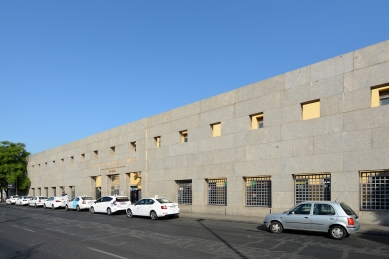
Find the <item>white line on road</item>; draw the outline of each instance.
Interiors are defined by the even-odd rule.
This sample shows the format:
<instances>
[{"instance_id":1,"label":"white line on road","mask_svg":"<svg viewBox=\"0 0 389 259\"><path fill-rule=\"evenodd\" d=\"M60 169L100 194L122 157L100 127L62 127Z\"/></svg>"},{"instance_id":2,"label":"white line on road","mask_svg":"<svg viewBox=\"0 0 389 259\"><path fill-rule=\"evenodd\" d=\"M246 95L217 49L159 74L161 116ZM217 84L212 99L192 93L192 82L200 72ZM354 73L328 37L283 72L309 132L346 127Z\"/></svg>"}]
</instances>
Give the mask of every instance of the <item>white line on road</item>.
<instances>
[{"instance_id":1,"label":"white line on road","mask_svg":"<svg viewBox=\"0 0 389 259\"><path fill-rule=\"evenodd\" d=\"M25 228L14 225L12 225L12 226L23 229L24 230L32 232L36 232L35 231Z\"/></svg>"},{"instance_id":2,"label":"white line on road","mask_svg":"<svg viewBox=\"0 0 389 259\"><path fill-rule=\"evenodd\" d=\"M99 250L93 248L87 247L89 249L102 253L113 256L114 257L120 258L123 259L127 259L127 258L119 256L114 254Z\"/></svg>"}]
</instances>

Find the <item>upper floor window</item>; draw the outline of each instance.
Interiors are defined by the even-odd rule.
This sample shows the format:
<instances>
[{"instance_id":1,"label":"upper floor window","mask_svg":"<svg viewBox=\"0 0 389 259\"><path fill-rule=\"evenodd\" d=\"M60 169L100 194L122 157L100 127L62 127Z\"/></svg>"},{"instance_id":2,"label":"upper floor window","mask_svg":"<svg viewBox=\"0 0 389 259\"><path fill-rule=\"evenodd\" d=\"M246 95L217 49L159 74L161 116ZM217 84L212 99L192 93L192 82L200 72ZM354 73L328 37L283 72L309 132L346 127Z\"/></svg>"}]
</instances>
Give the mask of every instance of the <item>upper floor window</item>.
<instances>
[{"instance_id":1,"label":"upper floor window","mask_svg":"<svg viewBox=\"0 0 389 259\"><path fill-rule=\"evenodd\" d=\"M137 143L135 140L134 142L130 142L130 148L131 152L136 152L137 147Z\"/></svg>"},{"instance_id":2,"label":"upper floor window","mask_svg":"<svg viewBox=\"0 0 389 259\"><path fill-rule=\"evenodd\" d=\"M189 131L185 130L180 132L181 138L181 142L183 143L188 142L188 132Z\"/></svg>"},{"instance_id":3,"label":"upper floor window","mask_svg":"<svg viewBox=\"0 0 389 259\"><path fill-rule=\"evenodd\" d=\"M250 115L251 121L251 127L252 129L256 129L263 128L264 126L263 117L263 113L258 113L260 114L256 114Z\"/></svg>"},{"instance_id":4,"label":"upper floor window","mask_svg":"<svg viewBox=\"0 0 389 259\"><path fill-rule=\"evenodd\" d=\"M212 134L213 137L221 136L221 123L219 122L217 123L211 124Z\"/></svg>"},{"instance_id":5,"label":"upper floor window","mask_svg":"<svg viewBox=\"0 0 389 259\"><path fill-rule=\"evenodd\" d=\"M155 143L155 147L159 148L160 146L161 148L161 136L156 136L158 137L154 137Z\"/></svg>"},{"instance_id":6,"label":"upper floor window","mask_svg":"<svg viewBox=\"0 0 389 259\"><path fill-rule=\"evenodd\" d=\"M94 158L97 159L98 157L98 150L95 150L94 153Z\"/></svg>"},{"instance_id":7,"label":"upper floor window","mask_svg":"<svg viewBox=\"0 0 389 259\"><path fill-rule=\"evenodd\" d=\"M373 88L371 90L371 107L375 107L389 104L389 85L387 85L385 86Z\"/></svg>"},{"instance_id":8,"label":"upper floor window","mask_svg":"<svg viewBox=\"0 0 389 259\"><path fill-rule=\"evenodd\" d=\"M111 156L115 155L116 148L114 147L116 146L112 146L111 148L110 146L110 154Z\"/></svg>"},{"instance_id":9,"label":"upper floor window","mask_svg":"<svg viewBox=\"0 0 389 259\"><path fill-rule=\"evenodd\" d=\"M301 104L302 108L302 118L303 120L307 120L317 118L321 117L320 116L320 100L314 100L316 101L312 101L304 103Z\"/></svg>"}]
</instances>

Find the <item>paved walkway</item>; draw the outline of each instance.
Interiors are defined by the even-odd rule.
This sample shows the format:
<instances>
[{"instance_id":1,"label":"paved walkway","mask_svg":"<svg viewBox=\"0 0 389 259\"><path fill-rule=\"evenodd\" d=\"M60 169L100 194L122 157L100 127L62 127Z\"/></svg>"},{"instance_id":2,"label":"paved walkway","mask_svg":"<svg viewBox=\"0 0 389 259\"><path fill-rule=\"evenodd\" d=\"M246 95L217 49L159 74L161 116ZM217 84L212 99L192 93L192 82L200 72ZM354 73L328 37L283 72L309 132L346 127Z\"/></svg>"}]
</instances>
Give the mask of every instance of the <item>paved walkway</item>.
<instances>
[{"instance_id":1,"label":"paved walkway","mask_svg":"<svg viewBox=\"0 0 389 259\"><path fill-rule=\"evenodd\" d=\"M215 220L221 220L225 221L236 222L255 223L259 225L263 225L264 217L260 217L238 216L228 215L208 214L192 213L184 212L180 212L180 217L187 218L191 218ZM358 233L366 234L381 235L389 236L389 226L378 225L368 224L362 224L359 232Z\"/></svg>"}]
</instances>

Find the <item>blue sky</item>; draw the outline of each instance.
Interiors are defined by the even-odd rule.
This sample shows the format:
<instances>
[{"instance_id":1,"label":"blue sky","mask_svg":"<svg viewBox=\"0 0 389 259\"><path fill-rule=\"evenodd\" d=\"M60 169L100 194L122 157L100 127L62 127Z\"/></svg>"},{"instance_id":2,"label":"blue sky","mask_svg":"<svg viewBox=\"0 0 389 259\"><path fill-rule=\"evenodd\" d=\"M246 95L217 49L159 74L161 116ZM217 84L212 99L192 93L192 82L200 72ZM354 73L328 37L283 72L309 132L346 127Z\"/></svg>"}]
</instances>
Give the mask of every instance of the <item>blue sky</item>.
<instances>
[{"instance_id":1,"label":"blue sky","mask_svg":"<svg viewBox=\"0 0 389 259\"><path fill-rule=\"evenodd\" d=\"M1 101L0 140L25 143L28 151L34 154L64 144L134 121L166 111L342 54L389 39L388 13L389 1L228 1L224 0L168 1L85 1L0 1L0 91Z\"/></svg>"}]
</instances>

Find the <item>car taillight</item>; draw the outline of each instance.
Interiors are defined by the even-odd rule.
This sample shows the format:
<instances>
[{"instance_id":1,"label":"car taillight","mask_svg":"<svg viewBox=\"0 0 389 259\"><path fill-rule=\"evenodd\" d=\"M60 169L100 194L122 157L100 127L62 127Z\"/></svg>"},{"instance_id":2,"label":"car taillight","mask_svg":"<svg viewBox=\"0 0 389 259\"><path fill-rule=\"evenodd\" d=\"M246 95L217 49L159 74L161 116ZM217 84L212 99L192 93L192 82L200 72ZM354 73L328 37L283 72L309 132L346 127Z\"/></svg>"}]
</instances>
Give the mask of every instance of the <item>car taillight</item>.
<instances>
[{"instance_id":1,"label":"car taillight","mask_svg":"<svg viewBox=\"0 0 389 259\"><path fill-rule=\"evenodd\" d=\"M56 202L62 202L60 200L56 200Z\"/></svg>"},{"instance_id":2,"label":"car taillight","mask_svg":"<svg viewBox=\"0 0 389 259\"><path fill-rule=\"evenodd\" d=\"M86 204L86 203L85 199L82 203L82 204Z\"/></svg>"},{"instance_id":3,"label":"car taillight","mask_svg":"<svg viewBox=\"0 0 389 259\"><path fill-rule=\"evenodd\" d=\"M167 209L167 206L166 205L162 205L161 208L162 209Z\"/></svg>"},{"instance_id":4,"label":"car taillight","mask_svg":"<svg viewBox=\"0 0 389 259\"><path fill-rule=\"evenodd\" d=\"M115 200L113 204L116 205L117 205L117 202Z\"/></svg>"},{"instance_id":5,"label":"car taillight","mask_svg":"<svg viewBox=\"0 0 389 259\"><path fill-rule=\"evenodd\" d=\"M348 220L348 225L354 225L354 220L355 219L351 218L346 219Z\"/></svg>"},{"instance_id":6,"label":"car taillight","mask_svg":"<svg viewBox=\"0 0 389 259\"><path fill-rule=\"evenodd\" d=\"M41 200L38 200L38 202L41 202Z\"/></svg>"}]
</instances>

